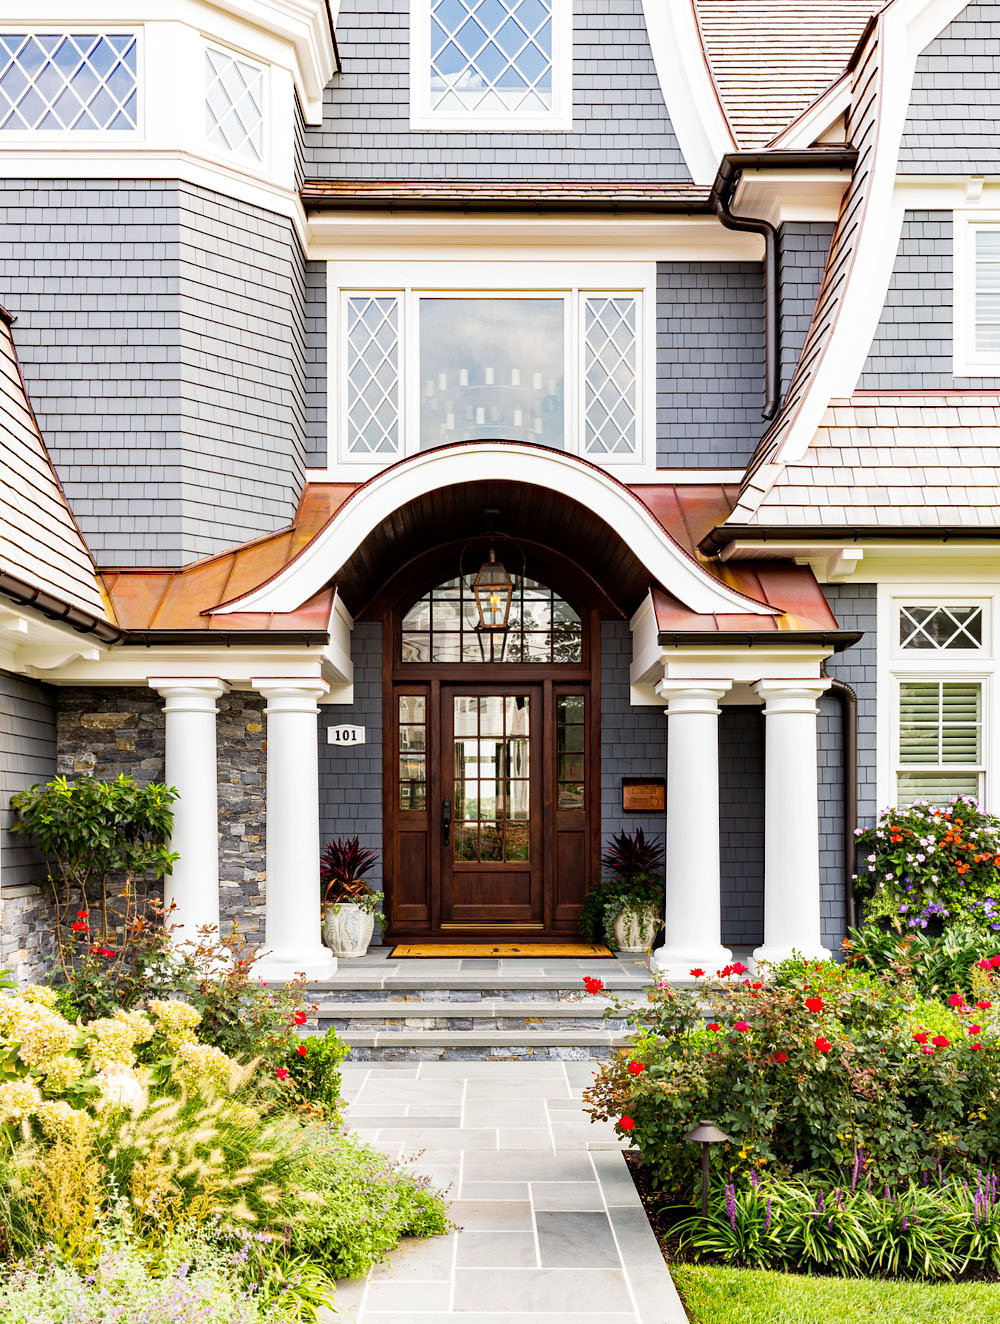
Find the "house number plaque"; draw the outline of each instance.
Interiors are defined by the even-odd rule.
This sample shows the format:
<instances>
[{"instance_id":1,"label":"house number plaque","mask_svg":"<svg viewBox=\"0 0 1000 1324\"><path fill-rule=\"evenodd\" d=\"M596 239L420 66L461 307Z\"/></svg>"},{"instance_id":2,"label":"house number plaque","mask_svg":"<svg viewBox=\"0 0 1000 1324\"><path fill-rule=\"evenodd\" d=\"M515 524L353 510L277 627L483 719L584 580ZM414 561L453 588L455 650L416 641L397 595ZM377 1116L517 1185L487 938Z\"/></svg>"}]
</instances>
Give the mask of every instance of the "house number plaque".
<instances>
[{"instance_id":1,"label":"house number plaque","mask_svg":"<svg viewBox=\"0 0 1000 1324\"><path fill-rule=\"evenodd\" d=\"M335 725L327 728L327 741L329 745L344 746L351 746L364 744L366 739L366 727L358 725Z\"/></svg>"},{"instance_id":2,"label":"house number plaque","mask_svg":"<svg viewBox=\"0 0 1000 1324\"><path fill-rule=\"evenodd\" d=\"M665 810L665 783L663 779L624 778L622 782L622 812L634 813L651 812L661 812Z\"/></svg>"}]
</instances>

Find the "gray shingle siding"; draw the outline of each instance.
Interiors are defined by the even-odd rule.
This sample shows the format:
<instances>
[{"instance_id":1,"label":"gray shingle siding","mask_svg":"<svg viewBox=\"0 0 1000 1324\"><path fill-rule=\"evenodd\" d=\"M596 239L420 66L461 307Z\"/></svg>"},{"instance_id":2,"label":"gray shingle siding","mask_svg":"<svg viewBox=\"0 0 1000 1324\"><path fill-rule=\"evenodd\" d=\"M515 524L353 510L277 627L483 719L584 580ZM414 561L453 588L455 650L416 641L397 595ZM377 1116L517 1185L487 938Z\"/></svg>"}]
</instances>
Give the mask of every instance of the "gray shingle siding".
<instances>
[{"instance_id":1,"label":"gray shingle siding","mask_svg":"<svg viewBox=\"0 0 1000 1324\"><path fill-rule=\"evenodd\" d=\"M40 859L24 838L10 834L9 829L14 818L9 799L14 793L51 778L56 772L56 725L54 692L52 687L0 671L0 884L4 888L32 883L39 877Z\"/></svg>"},{"instance_id":2,"label":"gray shingle siding","mask_svg":"<svg viewBox=\"0 0 1000 1324\"><path fill-rule=\"evenodd\" d=\"M354 666L354 701L352 705L321 705L319 726L320 790L320 833L323 846L333 837L358 836L362 845L380 852L380 861L368 879L373 888L381 888L382 866L383 773L382 767L382 627L380 622L358 621L352 634L352 658ZM366 743L358 747L338 747L327 744L326 728L345 723L366 726Z\"/></svg>"},{"instance_id":3,"label":"gray shingle siding","mask_svg":"<svg viewBox=\"0 0 1000 1324\"><path fill-rule=\"evenodd\" d=\"M642 0L574 0L573 129L567 132L411 132L409 125L409 0L344 0L336 29L344 71L326 88L323 126L306 130L306 174L312 178L423 179L644 179L690 181L659 86L643 18Z\"/></svg>"},{"instance_id":4,"label":"gray shingle siding","mask_svg":"<svg viewBox=\"0 0 1000 1324\"><path fill-rule=\"evenodd\" d=\"M1000 3L970 3L918 57L908 114L902 137L899 158L899 172L915 174L997 174L1000 167Z\"/></svg>"},{"instance_id":5,"label":"gray shingle siding","mask_svg":"<svg viewBox=\"0 0 1000 1324\"><path fill-rule=\"evenodd\" d=\"M665 844L665 814L625 814L622 809L622 778L626 776L664 778L666 773L666 720L662 706L632 706L630 700L629 669L632 657L631 632L627 621L603 621L601 627L601 832L602 851L616 832L633 832L640 826L646 835Z\"/></svg>"},{"instance_id":6,"label":"gray shingle siding","mask_svg":"<svg viewBox=\"0 0 1000 1324\"><path fill-rule=\"evenodd\" d=\"M827 674L850 684L858 695L858 814L861 827L872 822L877 810L876 773L876 585L845 583L824 585L824 592L842 629L864 630L864 637L854 646L833 656L827 663ZM820 700L819 735L819 776L821 897L824 943L836 953L846 933L844 884L845 872L843 836L843 726L839 701L828 695Z\"/></svg>"},{"instance_id":7,"label":"gray shingle siding","mask_svg":"<svg viewBox=\"0 0 1000 1324\"><path fill-rule=\"evenodd\" d=\"M761 264L746 262L713 263L669 261L657 263L657 462L660 467L731 467L744 465L752 455L761 433L761 412L764 396L764 290Z\"/></svg>"},{"instance_id":8,"label":"gray shingle siding","mask_svg":"<svg viewBox=\"0 0 1000 1324\"><path fill-rule=\"evenodd\" d=\"M781 343L781 374L780 395L784 397L803 346L819 290L834 229L833 222L786 222L780 227L778 239L780 284L779 288Z\"/></svg>"},{"instance_id":9,"label":"gray shingle siding","mask_svg":"<svg viewBox=\"0 0 1000 1324\"><path fill-rule=\"evenodd\" d=\"M306 464L313 467L325 467L328 462L327 382L327 262L310 261L305 264L305 348Z\"/></svg>"},{"instance_id":10,"label":"gray shingle siding","mask_svg":"<svg viewBox=\"0 0 1000 1324\"><path fill-rule=\"evenodd\" d=\"M289 220L189 185L155 181L0 181L0 300L17 318L15 336L32 402L72 506L97 560L106 565L175 565L268 531L292 517L301 486L305 430L305 266Z\"/></svg>"},{"instance_id":11,"label":"gray shingle siding","mask_svg":"<svg viewBox=\"0 0 1000 1324\"><path fill-rule=\"evenodd\" d=\"M858 381L858 389L883 390L977 388L996 388L996 378L953 377L953 213L945 210L911 210L906 212L888 291L866 364Z\"/></svg>"},{"instance_id":12,"label":"gray shingle siding","mask_svg":"<svg viewBox=\"0 0 1000 1324\"><path fill-rule=\"evenodd\" d=\"M719 719L720 797L720 862L722 901L722 940L725 945L741 947L761 945L764 935L764 720L761 707L723 706Z\"/></svg>"}]
</instances>

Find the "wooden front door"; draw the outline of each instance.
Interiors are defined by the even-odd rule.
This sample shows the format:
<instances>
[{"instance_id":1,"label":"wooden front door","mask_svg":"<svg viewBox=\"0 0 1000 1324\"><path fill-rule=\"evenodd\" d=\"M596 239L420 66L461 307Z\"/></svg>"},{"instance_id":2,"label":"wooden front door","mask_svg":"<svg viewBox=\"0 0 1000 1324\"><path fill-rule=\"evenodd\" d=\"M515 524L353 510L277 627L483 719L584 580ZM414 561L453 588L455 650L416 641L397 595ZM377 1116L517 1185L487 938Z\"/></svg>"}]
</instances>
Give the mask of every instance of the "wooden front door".
<instances>
[{"instance_id":1,"label":"wooden front door","mask_svg":"<svg viewBox=\"0 0 1000 1324\"><path fill-rule=\"evenodd\" d=\"M442 789L441 836L441 928L543 928L542 692L540 686L441 686L440 782Z\"/></svg>"}]
</instances>

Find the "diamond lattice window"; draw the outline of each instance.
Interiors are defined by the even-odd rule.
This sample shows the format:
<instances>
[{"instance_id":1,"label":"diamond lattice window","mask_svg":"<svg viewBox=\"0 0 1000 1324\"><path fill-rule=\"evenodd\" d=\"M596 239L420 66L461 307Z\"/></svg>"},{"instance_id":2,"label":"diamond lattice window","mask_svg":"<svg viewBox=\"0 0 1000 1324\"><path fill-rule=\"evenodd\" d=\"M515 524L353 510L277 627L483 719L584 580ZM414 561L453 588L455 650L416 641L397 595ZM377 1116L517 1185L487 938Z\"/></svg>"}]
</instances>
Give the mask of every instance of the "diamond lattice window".
<instances>
[{"instance_id":1,"label":"diamond lattice window","mask_svg":"<svg viewBox=\"0 0 1000 1324\"><path fill-rule=\"evenodd\" d=\"M394 296L353 296L347 299L347 407L348 451L356 455L383 455L396 453L399 447L399 300Z\"/></svg>"},{"instance_id":2,"label":"diamond lattice window","mask_svg":"<svg viewBox=\"0 0 1000 1324\"><path fill-rule=\"evenodd\" d=\"M553 108L553 41L552 0L431 0L431 111L439 115L516 116L529 117L549 114Z\"/></svg>"},{"instance_id":3,"label":"diamond lattice window","mask_svg":"<svg viewBox=\"0 0 1000 1324\"><path fill-rule=\"evenodd\" d=\"M131 33L20 33L0 33L0 132L49 131L116 132L136 130L138 117L136 35Z\"/></svg>"},{"instance_id":4,"label":"diamond lattice window","mask_svg":"<svg viewBox=\"0 0 1000 1324\"><path fill-rule=\"evenodd\" d=\"M207 48L206 53L206 98L207 132L210 143L227 151L262 162L264 151L264 71L260 67L225 52Z\"/></svg>"},{"instance_id":5,"label":"diamond lattice window","mask_svg":"<svg viewBox=\"0 0 1000 1324\"><path fill-rule=\"evenodd\" d=\"M905 606L900 609L899 623L900 629L899 641L901 649L933 651L964 649L981 649L983 642L983 610L981 606Z\"/></svg>"},{"instance_id":6,"label":"diamond lattice window","mask_svg":"<svg viewBox=\"0 0 1000 1324\"><path fill-rule=\"evenodd\" d=\"M636 447L637 379L636 350L636 302L634 298L590 297L585 300L584 317L585 367L584 380L585 451L590 454L618 455L635 453Z\"/></svg>"}]
</instances>

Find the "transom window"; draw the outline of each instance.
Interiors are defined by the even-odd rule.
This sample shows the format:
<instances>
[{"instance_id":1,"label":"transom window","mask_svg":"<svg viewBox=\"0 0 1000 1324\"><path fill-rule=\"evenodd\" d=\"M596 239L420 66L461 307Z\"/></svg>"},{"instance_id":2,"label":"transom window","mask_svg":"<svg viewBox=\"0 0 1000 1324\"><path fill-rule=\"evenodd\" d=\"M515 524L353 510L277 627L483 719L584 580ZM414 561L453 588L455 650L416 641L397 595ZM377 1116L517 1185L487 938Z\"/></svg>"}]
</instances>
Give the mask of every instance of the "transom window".
<instances>
[{"instance_id":1,"label":"transom window","mask_svg":"<svg viewBox=\"0 0 1000 1324\"><path fill-rule=\"evenodd\" d=\"M605 460L633 462L642 458L642 296L635 292L610 293L576 290L531 294L508 291L485 294L410 291L343 292L341 311L341 397L339 414L340 457L348 462L395 457L461 441L497 439L536 443Z\"/></svg>"},{"instance_id":2,"label":"transom window","mask_svg":"<svg viewBox=\"0 0 1000 1324\"><path fill-rule=\"evenodd\" d=\"M264 156L264 71L262 67L232 53L208 46L206 50L206 130L209 143L228 152L260 162Z\"/></svg>"},{"instance_id":3,"label":"transom window","mask_svg":"<svg viewBox=\"0 0 1000 1324\"><path fill-rule=\"evenodd\" d=\"M138 122L137 70L137 41L135 33L67 32L0 32L0 132L126 132L136 130Z\"/></svg>"},{"instance_id":4,"label":"transom window","mask_svg":"<svg viewBox=\"0 0 1000 1324\"><path fill-rule=\"evenodd\" d=\"M901 648L932 650L980 649L983 644L983 606L915 606L902 606L899 618L899 640Z\"/></svg>"},{"instance_id":5,"label":"transom window","mask_svg":"<svg viewBox=\"0 0 1000 1324\"><path fill-rule=\"evenodd\" d=\"M567 128L571 127L570 84L572 0L414 0L411 9L411 78L413 127L448 128L453 130Z\"/></svg>"},{"instance_id":6,"label":"transom window","mask_svg":"<svg viewBox=\"0 0 1000 1324\"><path fill-rule=\"evenodd\" d=\"M473 593L464 579L454 578L431 590L407 611L402 621L401 658L404 663L506 662L511 663L578 663L582 661L582 623L579 614L552 590L532 579L521 579L513 593L506 631L490 631L479 628L479 616Z\"/></svg>"}]
</instances>

